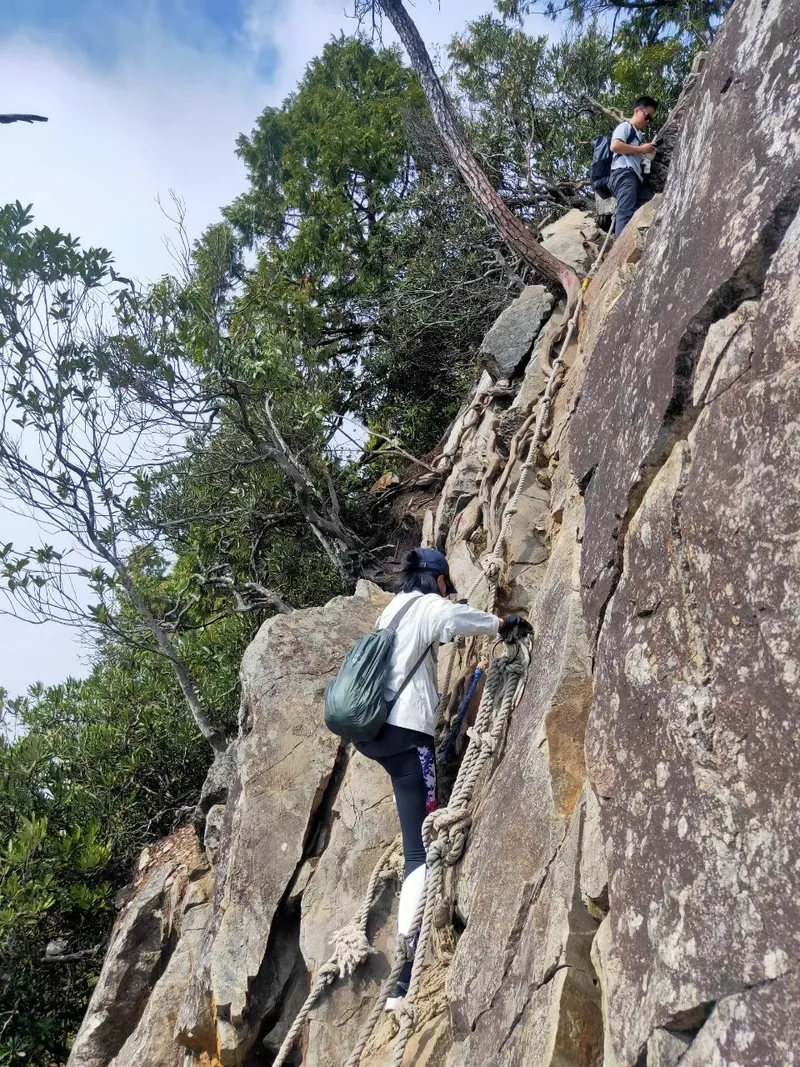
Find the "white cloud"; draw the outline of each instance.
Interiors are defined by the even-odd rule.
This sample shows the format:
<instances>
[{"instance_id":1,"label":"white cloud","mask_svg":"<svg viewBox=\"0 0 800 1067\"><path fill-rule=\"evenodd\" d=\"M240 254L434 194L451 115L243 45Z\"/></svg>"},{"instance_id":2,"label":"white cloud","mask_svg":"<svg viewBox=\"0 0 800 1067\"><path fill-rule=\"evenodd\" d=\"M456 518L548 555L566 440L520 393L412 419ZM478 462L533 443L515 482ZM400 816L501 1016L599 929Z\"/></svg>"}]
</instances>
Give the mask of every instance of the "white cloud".
<instances>
[{"instance_id":1,"label":"white cloud","mask_svg":"<svg viewBox=\"0 0 800 1067\"><path fill-rule=\"evenodd\" d=\"M17 39L0 47L0 96L6 109L32 110L50 117L47 125L1 127L4 165L0 170L0 196L4 202L14 199L33 203L37 221L71 231L86 243L101 244L113 250L120 270L139 276L156 276L171 266L161 235L169 228L154 199L173 188L187 201L188 223L196 233L218 216L218 209L244 187L244 171L234 154L235 138L263 105L264 87L228 60L184 52L173 62L152 54L145 63L133 57L110 74L98 73L74 55Z\"/></svg>"},{"instance_id":2,"label":"white cloud","mask_svg":"<svg viewBox=\"0 0 800 1067\"><path fill-rule=\"evenodd\" d=\"M351 0L251 0L238 53L221 53L214 39L192 49L169 35L157 21L131 23L121 16L113 37L126 43L120 59L111 69L97 70L62 40L45 43L20 34L0 40L0 110L34 112L50 117L47 125L0 125L0 203L16 200L33 204L37 222L69 231L88 244L107 246L114 254L118 270L139 278L155 278L172 266L161 237L170 229L155 201L174 189L186 203L188 232L196 237L245 186L244 170L234 153L236 135L250 129L263 107L279 104L300 78L305 67L334 33L355 31ZM78 641L61 627L39 628L0 617L0 685L19 693L35 680L54 682L81 670ZM470 20L493 9L492 0L444 0L441 6L422 0L411 10L423 37L434 51ZM269 81L261 74L264 54L275 54L278 63ZM7 516L0 521L0 540L10 540L11 523ZM390 25L384 24L384 43L396 40Z\"/></svg>"},{"instance_id":3,"label":"white cloud","mask_svg":"<svg viewBox=\"0 0 800 1067\"><path fill-rule=\"evenodd\" d=\"M270 47L278 44L280 61L275 83L282 97L289 91L302 75L306 63L319 52L332 34L342 31L349 34L357 31L358 23L353 17L353 0L303 0L282 4L272 0L249 0L245 20L251 45ZM493 0L445 0L440 4L433 0L418 0L417 4L407 3L407 7L428 47L434 55L468 22L494 10ZM380 28L382 42L387 45L400 43L389 21L384 19ZM371 21L363 22L365 32L371 32Z\"/></svg>"}]
</instances>

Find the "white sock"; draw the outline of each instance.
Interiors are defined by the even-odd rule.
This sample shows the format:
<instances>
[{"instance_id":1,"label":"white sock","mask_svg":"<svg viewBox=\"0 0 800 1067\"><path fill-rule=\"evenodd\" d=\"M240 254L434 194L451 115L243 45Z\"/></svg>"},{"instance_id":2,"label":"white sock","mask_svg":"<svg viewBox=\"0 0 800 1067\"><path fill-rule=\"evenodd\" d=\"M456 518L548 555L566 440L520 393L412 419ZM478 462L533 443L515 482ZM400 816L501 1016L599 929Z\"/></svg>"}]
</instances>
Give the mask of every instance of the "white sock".
<instances>
[{"instance_id":1,"label":"white sock","mask_svg":"<svg viewBox=\"0 0 800 1067\"><path fill-rule=\"evenodd\" d=\"M423 864L404 879L401 889L398 910L398 932L408 938L411 934L414 919L420 900L422 896L427 875L427 866Z\"/></svg>"}]
</instances>

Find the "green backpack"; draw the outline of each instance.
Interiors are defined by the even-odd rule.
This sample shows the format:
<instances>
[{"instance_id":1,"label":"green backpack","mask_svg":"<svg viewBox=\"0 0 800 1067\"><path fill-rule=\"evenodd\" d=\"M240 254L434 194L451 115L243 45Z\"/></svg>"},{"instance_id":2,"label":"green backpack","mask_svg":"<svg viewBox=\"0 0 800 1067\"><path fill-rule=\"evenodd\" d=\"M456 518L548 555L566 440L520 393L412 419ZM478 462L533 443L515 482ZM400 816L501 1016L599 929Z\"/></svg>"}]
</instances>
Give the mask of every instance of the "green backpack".
<instances>
[{"instance_id":1,"label":"green backpack","mask_svg":"<svg viewBox=\"0 0 800 1067\"><path fill-rule=\"evenodd\" d=\"M420 597L414 597L400 609L386 627L373 631L359 639L349 651L336 678L325 689L325 723L333 733L353 741L373 740L387 719L392 707L434 645L426 648L391 700L387 701L384 696L397 629L404 616Z\"/></svg>"}]
</instances>

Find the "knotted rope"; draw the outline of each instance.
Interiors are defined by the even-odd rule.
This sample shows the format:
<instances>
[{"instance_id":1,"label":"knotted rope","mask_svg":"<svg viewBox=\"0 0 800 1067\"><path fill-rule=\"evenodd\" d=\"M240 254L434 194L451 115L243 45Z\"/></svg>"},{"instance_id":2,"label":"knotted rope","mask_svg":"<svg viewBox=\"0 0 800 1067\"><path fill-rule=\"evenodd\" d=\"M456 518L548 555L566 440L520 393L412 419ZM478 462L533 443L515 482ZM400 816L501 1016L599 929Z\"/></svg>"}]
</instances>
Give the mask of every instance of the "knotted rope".
<instances>
[{"instance_id":1,"label":"knotted rope","mask_svg":"<svg viewBox=\"0 0 800 1067\"><path fill-rule=\"evenodd\" d=\"M332 956L320 967L310 992L287 1034L273 1063L273 1067L283 1067L306 1020L325 990L338 978L342 979L353 974L357 967L375 951L366 934L367 924L372 907L384 882L397 876L402 863L402 848L399 836L383 853L373 870L361 908L355 917L346 926L332 934L333 946Z\"/></svg>"}]
</instances>

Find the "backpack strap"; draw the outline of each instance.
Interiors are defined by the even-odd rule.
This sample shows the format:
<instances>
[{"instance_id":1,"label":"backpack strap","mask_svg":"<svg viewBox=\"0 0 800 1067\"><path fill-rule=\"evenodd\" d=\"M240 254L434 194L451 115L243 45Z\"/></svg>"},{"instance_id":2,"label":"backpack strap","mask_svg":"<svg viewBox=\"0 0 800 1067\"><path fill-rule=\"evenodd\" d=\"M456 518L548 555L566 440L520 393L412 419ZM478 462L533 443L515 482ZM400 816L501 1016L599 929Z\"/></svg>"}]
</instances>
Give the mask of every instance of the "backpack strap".
<instances>
[{"instance_id":1,"label":"backpack strap","mask_svg":"<svg viewBox=\"0 0 800 1067\"><path fill-rule=\"evenodd\" d=\"M434 647L435 641L426 648L417 660L411 670L407 675L394 695L387 703L387 707L391 709L394 705L423 662ZM409 610L423 594L412 598L399 610L385 628L396 631L403 618Z\"/></svg>"},{"instance_id":2,"label":"backpack strap","mask_svg":"<svg viewBox=\"0 0 800 1067\"><path fill-rule=\"evenodd\" d=\"M428 645L415 663L411 670L405 678L392 698L387 703L387 707L391 709L394 705L419 668L432 650L434 646L435 642Z\"/></svg>"},{"instance_id":3,"label":"backpack strap","mask_svg":"<svg viewBox=\"0 0 800 1067\"><path fill-rule=\"evenodd\" d=\"M633 127L631 122L631 129L628 136L626 137L625 142L628 145L634 143L634 139L638 137L638 131ZM610 151L610 143L613 138L609 138L609 151L612 156L617 156L618 154Z\"/></svg>"},{"instance_id":4,"label":"backpack strap","mask_svg":"<svg viewBox=\"0 0 800 1067\"><path fill-rule=\"evenodd\" d=\"M397 611L385 628L396 632L397 629L400 623L410 609L423 594L420 593L419 595L412 598Z\"/></svg>"}]
</instances>

